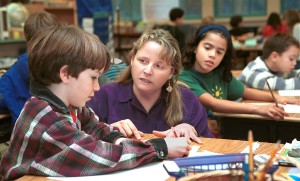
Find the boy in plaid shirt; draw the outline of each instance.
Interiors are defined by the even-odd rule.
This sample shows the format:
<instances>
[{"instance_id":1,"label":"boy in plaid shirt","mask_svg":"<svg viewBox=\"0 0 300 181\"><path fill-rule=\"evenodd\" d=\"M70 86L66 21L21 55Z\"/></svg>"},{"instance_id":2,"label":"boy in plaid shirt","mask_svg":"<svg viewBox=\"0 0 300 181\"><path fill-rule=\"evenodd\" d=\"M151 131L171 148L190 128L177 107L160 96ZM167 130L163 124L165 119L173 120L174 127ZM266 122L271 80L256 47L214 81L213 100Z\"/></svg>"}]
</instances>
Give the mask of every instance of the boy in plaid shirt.
<instances>
[{"instance_id":1,"label":"boy in plaid shirt","mask_svg":"<svg viewBox=\"0 0 300 181\"><path fill-rule=\"evenodd\" d=\"M108 69L111 57L106 48L95 35L90 34L72 25L61 25L46 28L36 34L28 44L29 68L32 79L30 85L31 98L27 101L15 125L10 142L10 146L0 162L0 180L13 180L26 175L57 176L85 176L103 174L119 170L132 168L152 162L187 155L191 148L185 138L160 138L149 140L144 142L136 139L128 139L115 128L99 121L98 118L86 103L93 96L95 91L100 89L98 82L98 76Z\"/></svg>"}]
</instances>

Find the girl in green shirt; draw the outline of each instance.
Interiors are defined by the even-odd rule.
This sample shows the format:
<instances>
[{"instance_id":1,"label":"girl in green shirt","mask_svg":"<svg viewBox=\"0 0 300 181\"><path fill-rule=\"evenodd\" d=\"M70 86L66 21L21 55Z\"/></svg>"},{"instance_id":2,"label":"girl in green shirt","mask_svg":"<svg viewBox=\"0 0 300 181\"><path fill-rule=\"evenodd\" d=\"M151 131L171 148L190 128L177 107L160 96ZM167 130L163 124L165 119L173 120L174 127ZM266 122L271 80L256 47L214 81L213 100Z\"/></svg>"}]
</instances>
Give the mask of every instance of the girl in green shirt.
<instances>
[{"instance_id":1,"label":"girl in green shirt","mask_svg":"<svg viewBox=\"0 0 300 181\"><path fill-rule=\"evenodd\" d=\"M201 27L196 34L185 53L185 57L183 61L183 65L184 69L180 72L179 80L186 84L199 98L201 102L206 108L210 116L212 111L227 113L239 113L256 114L269 117L276 120L282 119L289 114L287 114L282 106L277 107L274 103L263 105L247 104L234 101L240 98L249 100L273 102L273 99L270 93L263 91L246 87L231 75L231 64L233 48L232 42L230 34L226 28L220 25L212 24ZM297 99L286 98L276 95L278 103L286 104L287 103L298 103Z\"/></svg>"}]
</instances>

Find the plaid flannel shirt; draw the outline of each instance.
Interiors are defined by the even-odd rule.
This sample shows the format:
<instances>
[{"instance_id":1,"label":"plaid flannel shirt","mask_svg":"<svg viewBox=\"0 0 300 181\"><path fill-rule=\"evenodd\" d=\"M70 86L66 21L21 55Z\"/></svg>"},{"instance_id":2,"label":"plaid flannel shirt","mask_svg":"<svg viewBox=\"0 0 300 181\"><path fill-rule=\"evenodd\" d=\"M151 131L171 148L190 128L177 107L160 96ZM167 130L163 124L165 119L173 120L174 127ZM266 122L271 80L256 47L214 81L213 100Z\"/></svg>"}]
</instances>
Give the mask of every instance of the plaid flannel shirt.
<instances>
[{"instance_id":1,"label":"plaid flannel shirt","mask_svg":"<svg viewBox=\"0 0 300 181\"><path fill-rule=\"evenodd\" d=\"M97 117L89 107L77 108L71 108L76 115L77 119L73 121L69 108L46 87L32 80L31 85L31 92L33 96L26 103L20 115L14 128L10 142L10 146L6 153L4 154L0 163L0 176L1 180L9 180L16 179L24 175L58 176L85 176L103 174L119 170L132 168L152 162L167 158L167 147L163 138L155 139L144 142L137 140L126 139L119 145L113 144L117 138L125 137L112 127L102 122L99 122Z\"/></svg>"}]
</instances>

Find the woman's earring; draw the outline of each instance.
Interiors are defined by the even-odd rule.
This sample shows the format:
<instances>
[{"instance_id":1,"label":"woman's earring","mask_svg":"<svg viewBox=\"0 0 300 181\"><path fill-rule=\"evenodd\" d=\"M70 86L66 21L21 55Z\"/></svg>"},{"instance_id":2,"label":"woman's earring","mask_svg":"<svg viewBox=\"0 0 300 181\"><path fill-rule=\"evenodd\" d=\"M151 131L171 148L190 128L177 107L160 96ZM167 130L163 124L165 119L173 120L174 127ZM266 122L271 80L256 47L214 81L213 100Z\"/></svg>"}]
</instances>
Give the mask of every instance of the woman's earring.
<instances>
[{"instance_id":1,"label":"woman's earring","mask_svg":"<svg viewBox=\"0 0 300 181\"><path fill-rule=\"evenodd\" d=\"M170 81L169 79L168 86L166 89L169 93L172 92L173 89L171 85L170 86Z\"/></svg>"}]
</instances>

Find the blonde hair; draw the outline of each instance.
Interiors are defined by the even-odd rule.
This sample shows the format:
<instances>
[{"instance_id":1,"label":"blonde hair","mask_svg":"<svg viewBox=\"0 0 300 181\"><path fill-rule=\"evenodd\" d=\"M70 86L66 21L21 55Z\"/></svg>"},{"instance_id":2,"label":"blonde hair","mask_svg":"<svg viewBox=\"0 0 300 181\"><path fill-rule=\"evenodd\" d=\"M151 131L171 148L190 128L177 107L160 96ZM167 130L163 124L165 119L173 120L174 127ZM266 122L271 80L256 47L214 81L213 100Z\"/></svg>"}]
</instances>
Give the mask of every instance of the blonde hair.
<instances>
[{"instance_id":1,"label":"blonde hair","mask_svg":"<svg viewBox=\"0 0 300 181\"><path fill-rule=\"evenodd\" d=\"M181 55L178 43L172 36L169 32L161 29L157 29L153 30L149 30L145 31L137 41L133 43L133 47L129 53L129 59L132 60L136 54L138 50L144 46L147 42L152 41L157 43L161 45L163 49L160 53L160 58L168 63L172 66L174 73L173 78L170 79L170 84L174 89L168 94L166 103L167 107L166 111L164 115L164 119L169 126L175 126L178 124L180 124L183 118L183 106L182 101L181 92L177 83L176 83L178 78L179 72L182 66L181 63ZM128 62L128 69L124 73L117 81L122 84L128 84L133 81L131 71L131 66ZM167 81L162 88L162 91L166 91L166 87L169 85L169 81Z\"/></svg>"}]
</instances>

